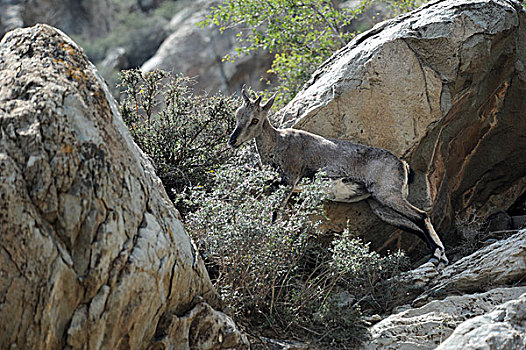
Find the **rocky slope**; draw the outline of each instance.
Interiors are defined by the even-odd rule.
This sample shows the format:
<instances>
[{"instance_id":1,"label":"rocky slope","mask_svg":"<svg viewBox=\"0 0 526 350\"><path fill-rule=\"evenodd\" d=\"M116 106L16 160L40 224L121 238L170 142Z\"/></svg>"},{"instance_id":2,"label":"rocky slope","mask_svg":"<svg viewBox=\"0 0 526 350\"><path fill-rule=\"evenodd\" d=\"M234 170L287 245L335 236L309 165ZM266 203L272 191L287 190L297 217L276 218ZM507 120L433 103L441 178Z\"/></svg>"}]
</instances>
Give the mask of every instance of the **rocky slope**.
<instances>
[{"instance_id":1,"label":"rocky slope","mask_svg":"<svg viewBox=\"0 0 526 350\"><path fill-rule=\"evenodd\" d=\"M69 34L83 34L88 37L92 38L104 35L108 33L112 27L115 13L115 8L113 0L80 0L76 1L44 0L2 0L0 3L0 38L6 32L12 29L24 26L33 25L37 23L46 23L52 25L61 29Z\"/></svg>"},{"instance_id":2,"label":"rocky slope","mask_svg":"<svg viewBox=\"0 0 526 350\"><path fill-rule=\"evenodd\" d=\"M116 104L95 68L67 36L47 25L38 26L9 32L0 44L0 348L141 349L147 348L212 349L242 346L244 339L231 320L217 309L219 302L200 257L177 217L176 213L150 163L133 142L121 119Z\"/></svg>"},{"instance_id":3,"label":"rocky slope","mask_svg":"<svg viewBox=\"0 0 526 350\"><path fill-rule=\"evenodd\" d=\"M429 210L435 225L444 237L446 245L453 246L461 239L453 229L456 220L468 219L474 213L483 220L496 212L508 210L526 190L526 159L522 150L526 147L526 98L526 15L520 2L503 0L493 1L464 0L460 1L434 1L413 12L382 23L359 36L323 64L299 93L280 113L285 124L334 138L341 138L390 149L409 162L416 175L410 190L410 200L422 208ZM400 241L400 234L374 217L365 202L353 205L334 205L328 210L344 225L349 221L353 230L358 233L368 232L376 248L395 249ZM404 237L401 242L414 240Z\"/></svg>"},{"instance_id":4,"label":"rocky slope","mask_svg":"<svg viewBox=\"0 0 526 350\"><path fill-rule=\"evenodd\" d=\"M46 23L58 28L70 35L76 35L81 38L86 49L111 85L117 83L116 75L119 70L142 66L145 71L161 69L194 77L197 83L196 87L198 91L216 92L220 90L229 93L238 90L241 85L246 83L256 89L264 89L270 76L267 72L272 61L269 54L262 54L239 57L235 62L226 62L221 59L228 54L235 56L236 30L230 29L221 34L217 27L202 28L196 24L205 19L210 7L220 2L215 0L186 1L150 0L118 0L74 1L38 0L2 0L0 4L0 38L9 30L38 23ZM169 9L179 9L170 22L154 11L167 3L173 3Z\"/></svg>"},{"instance_id":5,"label":"rocky slope","mask_svg":"<svg viewBox=\"0 0 526 350\"><path fill-rule=\"evenodd\" d=\"M0 348L95 348L208 349L245 347L245 340L231 320L218 310L220 306L202 263L148 161L131 140L103 81L75 44L62 33L44 25L8 33L0 46ZM433 220L445 235L447 248L457 247L464 238L452 229L455 218L465 218L474 212L483 219L509 209L525 192L526 159L523 154L526 130L526 46L525 13L518 2L511 0L465 0L457 1L436 1L412 13L382 24L358 37L324 64L295 99L281 113L284 123L322 134L390 148L409 161L416 172L411 201L432 212ZM371 318L380 321L369 328L370 337L363 349L514 349L526 347L526 230L501 240L484 242L485 247L441 270L428 263L402 276L404 287L392 315ZM423 245L412 236L405 236L377 220L365 204L329 206L330 214L383 249ZM179 38L171 37L177 48L190 44L182 39L206 41L206 35L176 26ZM179 15L180 23L196 21L196 17ZM248 77L229 73L235 83ZM217 87L231 86L228 79L218 83ZM17 5L17 1L2 1L1 5ZM2 24L7 15L0 10ZM524 224L515 216L517 226Z\"/></svg>"},{"instance_id":6,"label":"rocky slope","mask_svg":"<svg viewBox=\"0 0 526 350\"><path fill-rule=\"evenodd\" d=\"M522 230L509 238L492 244L462 259L440 271L436 270L430 262L401 276L406 289L399 291L401 301L405 298L408 304L398 307L395 312L370 328L370 338L362 349L466 349L523 349L526 344L526 260L526 230Z\"/></svg>"}]
</instances>

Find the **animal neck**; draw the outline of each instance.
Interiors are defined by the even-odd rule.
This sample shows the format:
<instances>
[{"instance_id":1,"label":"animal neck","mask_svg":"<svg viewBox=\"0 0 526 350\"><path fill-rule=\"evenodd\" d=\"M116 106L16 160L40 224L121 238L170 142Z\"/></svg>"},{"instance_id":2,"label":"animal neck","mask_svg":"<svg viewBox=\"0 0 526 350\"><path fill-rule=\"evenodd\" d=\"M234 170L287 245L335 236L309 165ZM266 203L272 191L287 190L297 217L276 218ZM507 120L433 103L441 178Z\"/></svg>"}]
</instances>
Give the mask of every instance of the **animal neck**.
<instances>
[{"instance_id":1,"label":"animal neck","mask_svg":"<svg viewBox=\"0 0 526 350\"><path fill-rule=\"evenodd\" d=\"M277 131L271 124L267 117L265 119L262 126L262 133L256 137L256 144L258 152L264 163L267 163L267 156L272 152L275 147L276 143L276 137Z\"/></svg>"}]
</instances>

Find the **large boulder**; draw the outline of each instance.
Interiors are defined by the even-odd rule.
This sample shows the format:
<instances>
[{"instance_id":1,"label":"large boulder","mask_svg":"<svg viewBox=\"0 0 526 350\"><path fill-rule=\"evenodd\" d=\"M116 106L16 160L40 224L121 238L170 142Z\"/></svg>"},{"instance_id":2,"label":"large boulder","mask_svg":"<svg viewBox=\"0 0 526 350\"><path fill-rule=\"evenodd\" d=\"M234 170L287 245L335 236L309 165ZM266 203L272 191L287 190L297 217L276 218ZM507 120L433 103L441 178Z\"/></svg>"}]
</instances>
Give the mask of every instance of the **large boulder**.
<instances>
[{"instance_id":1,"label":"large boulder","mask_svg":"<svg viewBox=\"0 0 526 350\"><path fill-rule=\"evenodd\" d=\"M457 349L472 350L488 348L492 349L513 350L526 348L526 293L518 298L509 301L499 306L489 313L467 320L458 326L450 337L436 349L438 350Z\"/></svg>"},{"instance_id":2,"label":"large boulder","mask_svg":"<svg viewBox=\"0 0 526 350\"><path fill-rule=\"evenodd\" d=\"M434 1L410 13L382 23L359 36L325 62L292 101L279 112L284 125L303 129L329 137L345 139L389 149L409 162L415 173L415 180L410 189L410 201L428 211L448 246L455 245L458 239L452 232L455 217L467 217L474 212L483 219L495 212L507 210L526 190L526 137L526 13L519 2L512 0L461 0L457 1ZM328 211L336 224L349 225L352 231L366 234L376 248L394 249L400 241L400 232L376 219L365 202L351 205L331 205Z\"/></svg>"},{"instance_id":3,"label":"large boulder","mask_svg":"<svg viewBox=\"0 0 526 350\"><path fill-rule=\"evenodd\" d=\"M236 36L238 31L234 29L228 29L221 33L217 27L203 27L199 25L209 13L211 7L221 2L213 0L199 0L190 4L173 17L167 29L171 33L152 57L141 66L143 71L150 71L158 69L180 73L196 79L196 88L208 92L216 92L220 90L227 93L236 91L245 83L256 89L265 89L266 83L262 78L269 79L268 70L271 64L271 56L265 53L254 55L244 55L233 61L223 61L224 55L236 56Z\"/></svg>"},{"instance_id":4,"label":"large boulder","mask_svg":"<svg viewBox=\"0 0 526 350\"><path fill-rule=\"evenodd\" d=\"M396 350L405 350L410 349L415 350L434 349L454 333L458 332L456 327L463 327L463 322L484 314L492 312L494 308L506 302L518 299L522 294L526 293L526 287L495 288L487 292L462 295L454 295L441 300L435 300L421 307L404 310L388 317L370 328L371 339L363 346L363 350L385 349ZM463 349L462 345L457 347L442 347L446 349ZM500 334L505 338L508 334ZM502 349L500 346L495 348Z\"/></svg>"},{"instance_id":5,"label":"large boulder","mask_svg":"<svg viewBox=\"0 0 526 350\"><path fill-rule=\"evenodd\" d=\"M38 25L31 28L14 30L6 34L0 44L0 349L15 348L129 349L160 348L209 349L213 338L214 349L242 344L243 337L229 318L216 309L219 302L202 261L146 156L135 145L122 121L117 107L101 77L79 48L63 33L47 25Z\"/></svg>"}]
</instances>

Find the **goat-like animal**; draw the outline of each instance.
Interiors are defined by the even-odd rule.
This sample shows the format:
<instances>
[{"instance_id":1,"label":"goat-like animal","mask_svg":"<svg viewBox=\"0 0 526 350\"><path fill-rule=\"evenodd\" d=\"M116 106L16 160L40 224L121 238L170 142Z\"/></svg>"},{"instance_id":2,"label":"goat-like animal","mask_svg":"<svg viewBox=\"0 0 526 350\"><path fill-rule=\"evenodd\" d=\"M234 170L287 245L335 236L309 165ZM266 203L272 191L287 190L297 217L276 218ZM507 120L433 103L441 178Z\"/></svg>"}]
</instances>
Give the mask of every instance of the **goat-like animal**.
<instances>
[{"instance_id":1,"label":"goat-like animal","mask_svg":"<svg viewBox=\"0 0 526 350\"><path fill-rule=\"evenodd\" d=\"M317 172L325 172L333 181L329 187L329 200L341 202L354 202L366 199L376 215L382 220L403 230L415 234L425 241L432 253L431 261L437 264L448 263L443 244L434 229L427 213L415 207L407 201L408 188L407 190L409 166L388 150L340 140L330 139L301 130L291 129L277 129L273 127L267 117L268 112L274 101L274 96L261 105L261 96L252 101L243 87L242 94L244 102L236 112L236 127L227 143L232 147L238 147L245 142L255 138L257 147L262 163L271 165L279 170L282 183L295 187L301 178L313 176Z\"/></svg>"}]
</instances>

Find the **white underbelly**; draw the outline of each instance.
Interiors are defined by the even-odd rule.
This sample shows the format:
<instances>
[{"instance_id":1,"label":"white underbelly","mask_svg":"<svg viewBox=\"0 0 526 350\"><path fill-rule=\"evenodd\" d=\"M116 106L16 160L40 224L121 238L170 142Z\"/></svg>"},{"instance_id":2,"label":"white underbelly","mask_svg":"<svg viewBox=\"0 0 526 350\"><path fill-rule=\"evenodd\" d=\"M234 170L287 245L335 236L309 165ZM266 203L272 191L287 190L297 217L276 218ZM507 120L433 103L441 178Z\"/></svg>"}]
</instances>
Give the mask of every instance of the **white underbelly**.
<instances>
[{"instance_id":1,"label":"white underbelly","mask_svg":"<svg viewBox=\"0 0 526 350\"><path fill-rule=\"evenodd\" d=\"M332 201L350 203L357 202L365 199L371 196L371 195L365 188L362 184L352 182L347 179L339 179L335 180L329 185L328 194L330 200Z\"/></svg>"}]
</instances>

